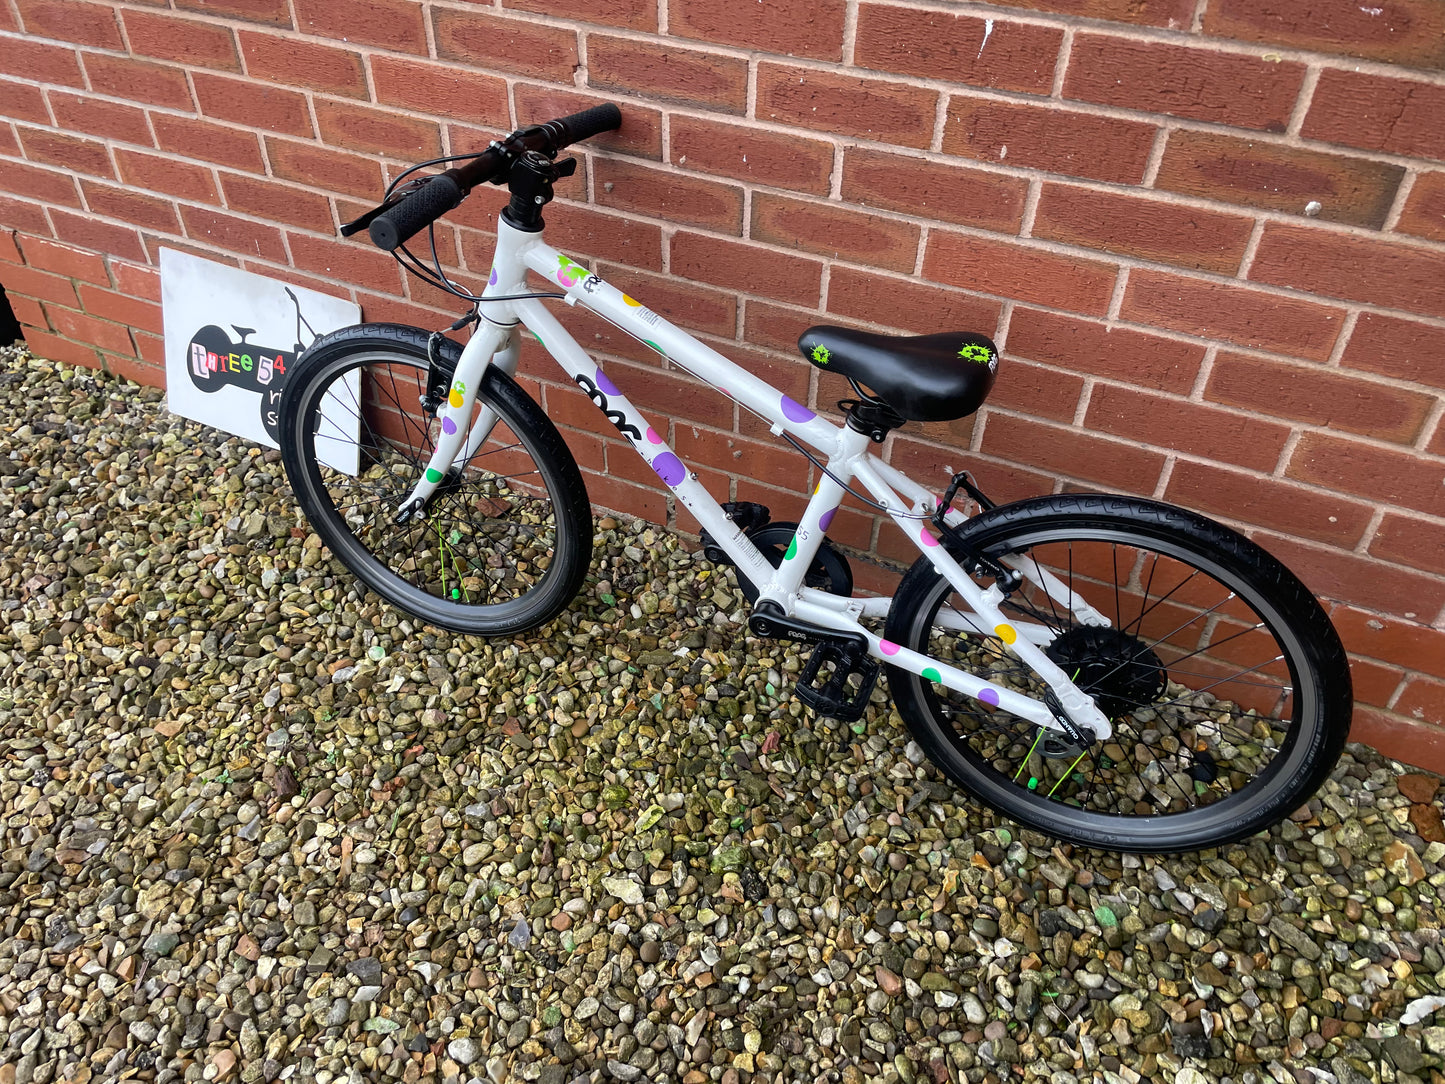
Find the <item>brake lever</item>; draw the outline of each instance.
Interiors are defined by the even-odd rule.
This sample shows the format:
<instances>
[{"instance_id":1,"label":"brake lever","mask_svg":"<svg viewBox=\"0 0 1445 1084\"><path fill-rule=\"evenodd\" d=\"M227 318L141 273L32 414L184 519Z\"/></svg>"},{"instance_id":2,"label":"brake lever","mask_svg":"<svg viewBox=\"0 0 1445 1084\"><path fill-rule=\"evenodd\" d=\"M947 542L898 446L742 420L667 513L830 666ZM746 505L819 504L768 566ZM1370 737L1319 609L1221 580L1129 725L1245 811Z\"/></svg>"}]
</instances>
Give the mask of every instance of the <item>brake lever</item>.
<instances>
[{"instance_id":1,"label":"brake lever","mask_svg":"<svg viewBox=\"0 0 1445 1084\"><path fill-rule=\"evenodd\" d=\"M409 182L398 189L384 202L353 221L342 225L339 230L341 236L348 237L367 229L373 220L403 200L432 179L430 175Z\"/></svg>"},{"instance_id":2,"label":"brake lever","mask_svg":"<svg viewBox=\"0 0 1445 1084\"><path fill-rule=\"evenodd\" d=\"M371 222L400 201L392 199L372 209L353 221L342 225L339 230L340 236L349 237L366 229L370 226Z\"/></svg>"}]
</instances>

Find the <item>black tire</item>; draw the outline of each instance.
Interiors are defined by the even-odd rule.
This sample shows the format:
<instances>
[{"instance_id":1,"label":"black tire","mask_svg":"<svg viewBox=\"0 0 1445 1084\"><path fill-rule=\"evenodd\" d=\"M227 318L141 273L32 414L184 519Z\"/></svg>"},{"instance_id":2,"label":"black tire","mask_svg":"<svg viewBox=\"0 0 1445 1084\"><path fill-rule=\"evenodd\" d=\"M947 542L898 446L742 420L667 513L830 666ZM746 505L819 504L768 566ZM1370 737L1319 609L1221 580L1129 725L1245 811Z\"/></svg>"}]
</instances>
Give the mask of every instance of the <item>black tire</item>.
<instances>
[{"instance_id":1,"label":"black tire","mask_svg":"<svg viewBox=\"0 0 1445 1084\"><path fill-rule=\"evenodd\" d=\"M1050 836L1101 849L1147 853L1180 852L1220 845L1268 828L1298 808L1325 781L1347 738L1353 703L1347 659L1336 632L1316 599L1282 564L1240 534L1186 510L1129 497L1058 495L998 507L967 522L953 551L1035 559L1108 618L1112 628L1091 631L1027 581L1002 605L1009 622L1056 637L1044 650L1098 702L1115 726L1112 739L1084 746L896 667L887 668L895 703L916 740L941 771L987 806ZM886 638L1041 699L1043 684L998 638L935 627L936 616L954 592L926 559L918 560L901 581L887 620Z\"/></svg>"},{"instance_id":2,"label":"black tire","mask_svg":"<svg viewBox=\"0 0 1445 1084\"><path fill-rule=\"evenodd\" d=\"M406 326L378 324L345 329L319 339L298 361L282 396L280 426L283 460L292 489L313 528L339 560L378 595L417 618L454 631L500 636L531 630L561 613L583 584L591 554L592 520L584 482L570 451L545 413L503 371L488 366L475 398L500 416L493 433L462 470L451 474L421 512L403 525L396 524L398 509L430 457L438 422L420 404L428 373L427 332ZM317 452L317 432L336 455L356 454L360 471L353 477L320 461ZM446 339L438 349L440 395L445 395L462 348ZM333 438L343 422L351 423L360 436Z\"/></svg>"}]
</instances>

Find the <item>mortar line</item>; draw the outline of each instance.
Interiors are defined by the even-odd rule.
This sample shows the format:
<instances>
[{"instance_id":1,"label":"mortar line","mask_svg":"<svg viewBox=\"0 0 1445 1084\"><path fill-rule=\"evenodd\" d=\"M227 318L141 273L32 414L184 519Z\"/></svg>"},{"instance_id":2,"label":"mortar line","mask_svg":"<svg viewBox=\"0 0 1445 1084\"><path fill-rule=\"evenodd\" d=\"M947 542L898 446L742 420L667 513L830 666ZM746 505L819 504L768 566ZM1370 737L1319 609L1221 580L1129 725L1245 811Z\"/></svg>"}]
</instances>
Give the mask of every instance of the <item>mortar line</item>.
<instances>
[{"instance_id":1,"label":"mortar line","mask_svg":"<svg viewBox=\"0 0 1445 1084\"><path fill-rule=\"evenodd\" d=\"M1270 477L1285 480L1288 466L1296 448L1303 438L1304 434L1302 429L1292 428L1286 438L1274 469L1270 473Z\"/></svg>"},{"instance_id":2,"label":"mortar line","mask_svg":"<svg viewBox=\"0 0 1445 1084\"><path fill-rule=\"evenodd\" d=\"M1216 345L1206 348L1194 381L1185 397L1188 401L1197 402L1203 402L1205 389L1211 376L1215 361L1221 347Z\"/></svg>"},{"instance_id":3,"label":"mortar line","mask_svg":"<svg viewBox=\"0 0 1445 1084\"><path fill-rule=\"evenodd\" d=\"M1370 519L1362 533L1361 538L1352 551L1362 555L1368 555L1368 548L1377 535L1387 509L1383 506L1376 506L1373 511Z\"/></svg>"},{"instance_id":4,"label":"mortar line","mask_svg":"<svg viewBox=\"0 0 1445 1084\"><path fill-rule=\"evenodd\" d=\"M1121 265L1106 313L1106 320L1111 324L1120 319L1119 315L1127 288L1131 268L1127 265Z\"/></svg>"},{"instance_id":5,"label":"mortar line","mask_svg":"<svg viewBox=\"0 0 1445 1084\"><path fill-rule=\"evenodd\" d=\"M1055 100L1062 100L1067 70L1071 61L1071 54L1075 31L1071 25L1064 28L1059 50L1055 63L1055 69L1049 97Z\"/></svg>"},{"instance_id":6,"label":"mortar line","mask_svg":"<svg viewBox=\"0 0 1445 1084\"><path fill-rule=\"evenodd\" d=\"M1156 132L1146 164L1144 175L1139 186L1144 189L1154 189L1172 128L1164 124Z\"/></svg>"},{"instance_id":7,"label":"mortar line","mask_svg":"<svg viewBox=\"0 0 1445 1084\"><path fill-rule=\"evenodd\" d=\"M1265 220L1261 218L1256 218L1239 265L1235 278L1241 281L1247 281L1247 277L1258 250L1266 224Z\"/></svg>"},{"instance_id":8,"label":"mortar line","mask_svg":"<svg viewBox=\"0 0 1445 1084\"><path fill-rule=\"evenodd\" d=\"M1031 238L1038 205L1040 201L1043 182L1042 178L1036 178L1028 184L1018 235L1021 238Z\"/></svg>"},{"instance_id":9,"label":"mortar line","mask_svg":"<svg viewBox=\"0 0 1445 1084\"><path fill-rule=\"evenodd\" d=\"M1312 102L1314 92L1321 76L1322 68L1320 64L1316 63L1307 66L1297 99L1286 127L1286 135L1291 143L1301 139L1300 133Z\"/></svg>"},{"instance_id":10,"label":"mortar line","mask_svg":"<svg viewBox=\"0 0 1445 1084\"><path fill-rule=\"evenodd\" d=\"M1339 332L1329 357L1324 364L1328 367L1339 368L1342 364L1342 359L1356 328L1361 311L1356 308L1348 311Z\"/></svg>"},{"instance_id":11,"label":"mortar line","mask_svg":"<svg viewBox=\"0 0 1445 1084\"><path fill-rule=\"evenodd\" d=\"M1381 227L1381 233L1396 231L1419 174L1419 170L1408 167L1398 187L1391 207Z\"/></svg>"},{"instance_id":12,"label":"mortar line","mask_svg":"<svg viewBox=\"0 0 1445 1084\"><path fill-rule=\"evenodd\" d=\"M1151 494L1154 499L1163 501L1175 466L1178 459L1176 455L1171 454L1166 456L1154 489Z\"/></svg>"},{"instance_id":13,"label":"mortar line","mask_svg":"<svg viewBox=\"0 0 1445 1084\"><path fill-rule=\"evenodd\" d=\"M928 149L930 153L942 153L951 96L946 93L939 93L935 108L935 114L933 128Z\"/></svg>"},{"instance_id":14,"label":"mortar line","mask_svg":"<svg viewBox=\"0 0 1445 1084\"><path fill-rule=\"evenodd\" d=\"M857 25L859 12L859 0L847 0L843 30L842 53L842 64L846 67L853 67L855 63L855 56Z\"/></svg>"},{"instance_id":15,"label":"mortar line","mask_svg":"<svg viewBox=\"0 0 1445 1084\"><path fill-rule=\"evenodd\" d=\"M1095 377L1089 376L1084 379L1073 417L1070 424L1082 431L1085 427L1085 420L1092 397L1092 393L1096 382Z\"/></svg>"}]
</instances>

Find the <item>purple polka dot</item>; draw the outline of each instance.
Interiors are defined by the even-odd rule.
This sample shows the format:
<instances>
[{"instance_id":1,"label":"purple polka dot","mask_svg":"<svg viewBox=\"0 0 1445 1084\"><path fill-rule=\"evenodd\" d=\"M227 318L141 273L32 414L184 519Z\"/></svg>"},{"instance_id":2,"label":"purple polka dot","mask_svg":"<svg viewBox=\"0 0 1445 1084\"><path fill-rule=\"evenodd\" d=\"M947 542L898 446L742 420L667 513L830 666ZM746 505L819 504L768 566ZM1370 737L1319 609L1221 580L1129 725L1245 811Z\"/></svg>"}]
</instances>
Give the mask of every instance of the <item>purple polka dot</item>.
<instances>
[{"instance_id":1,"label":"purple polka dot","mask_svg":"<svg viewBox=\"0 0 1445 1084\"><path fill-rule=\"evenodd\" d=\"M884 639L880 641L880 648L883 654L890 656L895 655L900 649L899 645L890 641Z\"/></svg>"},{"instance_id":2,"label":"purple polka dot","mask_svg":"<svg viewBox=\"0 0 1445 1084\"><path fill-rule=\"evenodd\" d=\"M819 521L819 526L822 531L827 531L835 515L836 509L830 509L822 514Z\"/></svg>"},{"instance_id":3,"label":"purple polka dot","mask_svg":"<svg viewBox=\"0 0 1445 1084\"><path fill-rule=\"evenodd\" d=\"M668 486L674 486L680 483L684 478L686 473L683 464L676 455L670 452L665 452L652 461L651 465L654 470Z\"/></svg>"},{"instance_id":4,"label":"purple polka dot","mask_svg":"<svg viewBox=\"0 0 1445 1084\"><path fill-rule=\"evenodd\" d=\"M994 706L998 706L999 702L999 695L997 691L991 687L980 690L977 699L982 702Z\"/></svg>"},{"instance_id":5,"label":"purple polka dot","mask_svg":"<svg viewBox=\"0 0 1445 1084\"><path fill-rule=\"evenodd\" d=\"M600 367L596 373L595 381L597 388L605 394L610 395L616 395L620 394L620 390L607 376Z\"/></svg>"},{"instance_id":6,"label":"purple polka dot","mask_svg":"<svg viewBox=\"0 0 1445 1084\"><path fill-rule=\"evenodd\" d=\"M663 440L653 427L649 427L646 432L646 436L648 441L653 444L659 444L663 443Z\"/></svg>"},{"instance_id":7,"label":"purple polka dot","mask_svg":"<svg viewBox=\"0 0 1445 1084\"><path fill-rule=\"evenodd\" d=\"M444 416L442 420L442 429L445 434L452 435L457 431L457 427L454 421L448 416Z\"/></svg>"},{"instance_id":8,"label":"purple polka dot","mask_svg":"<svg viewBox=\"0 0 1445 1084\"><path fill-rule=\"evenodd\" d=\"M498 278L495 268L492 268L488 285L496 285Z\"/></svg>"},{"instance_id":9,"label":"purple polka dot","mask_svg":"<svg viewBox=\"0 0 1445 1084\"><path fill-rule=\"evenodd\" d=\"M937 538L930 532L926 529L922 529L920 533L920 541L924 547L935 547L939 544Z\"/></svg>"},{"instance_id":10,"label":"purple polka dot","mask_svg":"<svg viewBox=\"0 0 1445 1084\"><path fill-rule=\"evenodd\" d=\"M798 423L806 422L814 419L815 415L812 411L798 403L787 395L782 395L781 400L781 409L784 416L790 421Z\"/></svg>"}]
</instances>

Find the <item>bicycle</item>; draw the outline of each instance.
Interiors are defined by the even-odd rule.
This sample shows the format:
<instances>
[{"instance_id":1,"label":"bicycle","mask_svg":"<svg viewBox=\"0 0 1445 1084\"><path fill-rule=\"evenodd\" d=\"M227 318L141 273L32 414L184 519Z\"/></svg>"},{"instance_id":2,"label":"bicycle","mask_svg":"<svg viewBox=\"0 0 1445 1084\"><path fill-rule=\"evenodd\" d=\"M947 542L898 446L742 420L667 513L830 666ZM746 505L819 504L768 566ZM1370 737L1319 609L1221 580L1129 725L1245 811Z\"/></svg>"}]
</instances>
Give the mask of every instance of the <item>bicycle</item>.
<instances>
[{"instance_id":1,"label":"bicycle","mask_svg":"<svg viewBox=\"0 0 1445 1084\"><path fill-rule=\"evenodd\" d=\"M805 358L852 385L839 427L711 349L544 242L542 210L577 162L557 157L566 146L621 125L621 112L611 104L515 132L479 153L426 161L396 178L380 205L341 229L347 237L363 229L412 272L468 301L469 311L447 330L474 329L464 347L443 333L392 324L357 325L321 337L301 356L282 396L281 441L287 476L308 519L336 557L375 593L418 618L457 631L499 636L530 631L558 616L584 584L593 526L583 475L555 425L515 381L522 327L534 335L703 527L704 555L733 566L752 607L750 631L812 646L794 692L820 713L858 720L883 669L898 711L931 761L967 793L1021 823L1075 844L1141 852L1183 851L1228 843L1280 822L1322 784L1347 739L1352 699L1346 655L1321 605L1284 566L1242 535L1191 512L1137 497L1059 494L995 506L965 471L953 476L941 497L876 456L870 448L906 422L952 420L976 411L992 388L1000 359L990 338L969 332L903 337L819 325L799 339ZM761 505L720 504L542 302L555 299L592 311L757 415L821 471L800 523L775 524ZM854 598L848 560L825 536L848 493L884 513L920 550L891 598ZM479 296L448 280L437 257L432 224L484 181L509 188L489 280ZM429 268L404 243L425 228L433 240ZM455 161L445 172L408 181L410 173ZM971 517L954 504L960 490L980 509ZM528 270L546 278L548 290L528 289Z\"/></svg>"}]
</instances>

